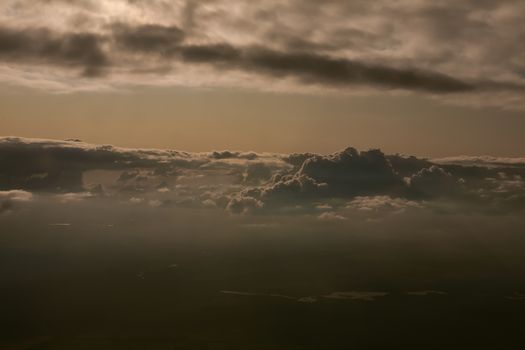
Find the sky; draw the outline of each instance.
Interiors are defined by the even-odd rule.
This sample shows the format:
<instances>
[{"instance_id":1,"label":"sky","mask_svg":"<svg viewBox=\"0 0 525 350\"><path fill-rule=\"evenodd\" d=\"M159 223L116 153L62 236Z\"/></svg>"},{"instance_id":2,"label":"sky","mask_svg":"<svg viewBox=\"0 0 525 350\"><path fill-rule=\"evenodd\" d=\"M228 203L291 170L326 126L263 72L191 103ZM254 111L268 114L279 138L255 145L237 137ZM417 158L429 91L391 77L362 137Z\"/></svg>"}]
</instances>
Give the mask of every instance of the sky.
<instances>
[{"instance_id":1,"label":"sky","mask_svg":"<svg viewBox=\"0 0 525 350\"><path fill-rule=\"evenodd\" d=\"M351 145L360 149L380 148L390 153L414 154L423 157L440 157L460 155L522 156L525 144L521 132L524 127L525 52L519 43L525 36L521 22L525 9L522 1L443 1L438 3L416 0L384 1L328 1L324 2L291 0L250 2L234 0L178 1L85 0L73 1L48 0L44 1L7 0L0 2L0 129L2 135L56 139L76 138L93 143L113 144L125 147L168 148L201 152L216 149L231 149L262 152L334 152Z\"/></svg>"}]
</instances>

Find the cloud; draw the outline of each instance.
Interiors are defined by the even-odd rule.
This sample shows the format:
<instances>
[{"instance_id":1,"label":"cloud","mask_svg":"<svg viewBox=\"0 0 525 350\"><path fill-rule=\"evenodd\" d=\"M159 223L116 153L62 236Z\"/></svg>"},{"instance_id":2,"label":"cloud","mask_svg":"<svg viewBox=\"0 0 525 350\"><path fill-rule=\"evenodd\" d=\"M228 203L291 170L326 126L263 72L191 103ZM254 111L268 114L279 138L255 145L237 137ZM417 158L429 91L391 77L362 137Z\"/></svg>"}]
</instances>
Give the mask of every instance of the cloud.
<instances>
[{"instance_id":1,"label":"cloud","mask_svg":"<svg viewBox=\"0 0 525 350\"><path fill-rule=\"evenodd\" d=\"M347 218L339 214L332 212L324 212L318 216L318 219L328 221L342 221L347 220Z\"/></svg>"},{"instance_id":2,"label":"cloud","mask_svg":"<svg viewBox=\"0 0 525 350\"><path fill-rule=\"evenodd\" d=\"M68 193L57 195L58 200L62 203L70 203L79 202L89 198L93 197L93 194L89 192L78 192L76 193Z\"/></svg>"},{"instance_id":3,"label":"cloud","mask_svg":"<svg viewBox=\"0 0 525 350\"><path fill-rule=\"evenodd\" d=\"M131 149L124 149L106 145L94 145L72 141L60 141L18 138L14 137L1 137L0 142L0 158L2 165L0 172L0 189L11 189L15 188L74 192L83 190L82 176L85 171L99 169L124 171L120 178L123 182L139 175L136 169L148 169L155 172L165 173L174 168L194 168L211 161L205 155L165 150Z\"/></svg>"},{"instance_id":4,"label":"cloud","mask_svg":"<svg viewBox=\"0 0 525 350\"><path fill-rule=\"evenodd\" d=\"M5 137L0 139L0 191L18 190L56 194L59 201L65 202L93 198L116 197L124 202L170 208L176 206L206 208L221 208L233 214L260 214L283 213L308 214L323 220L340 220L359 214L377 216L418 209L490 211L500 213L525 209L525 169L517 158L494 161L488 166L473 165L469 162L462 166L455 161L436 164L429 160L409 156L387 155L379 150L359 151L351 147L328 155L306 154L283 154L224 151L194 153L174 150L130 149L72 141L61 141Z\"/></svg>"},{"instance_id":5,"label":"cloud","mask_svg":"<svg viewBox=\"0 0 525 350\"><path fill-rule=\"evenodd\" d=\"M380 292L358 291L351 291L347 292L334 292L323 296L324 298L333 299L351 300L362 301L375 301L377 298L386 296L389 294L386 292Z\"/></svg>"},{"instance_id":6,"label":"cloud","mask_svg":"<svg viewBox=\"0 0 525 350\"><path fill-rule=\"evenodd\" d=\"M524 206L525 200L523 168L503 164L499 167L495 164L490 168L467 165L463 166L455 164L435 164L428 160L396 155L385 155L380 150L360 151L351 148L329 155L292 155L283 157L287 161L295 163L292 170L282 173L276 173L268 183L243 190L236 198L236 206L242 204L241 198L245 197L264 203L259 207L266 211L288 209L299 206L308 211L314 211L319 208L319 202L329 205L337 216L346 217L336 210L342 208L381 213L399 213L407 209L416 209L426 207L429 201L448 201L460 204L466 208L483 207L498 211L503 210L521 210ZM330 214L321 214L323 219ZM514 164L519 161L507 160Z\"/></svg>"},{"instance_id":7,"label":"cloud","mask_svg":"<svg viewBox=\"0 0 525 350\"><path fill-rule=\"evenodd\" d=\"M135 197L131 197L129 200L129 202L133 204L137 204L142 203L143 200L140 198Z\"/></svg>"},{"instance_id":8,"label":"cloud","mask_svg":"<svg viewBox=\"0 0 525 350\"><path fill-rule=\"evenodd\" d=\"M171 56L178 48L180 43L184 38L184 32L176 26L164 26L156 24L151 24L136 26L134 27L126 24L118 23L113 25L114 38L118 46L126 50L142 53L157 54L164 56Z\"/></svg>"},{"instance_id":9,"label":"cloud","mask_svg":"<svg viewBox=\"0 0 525 350\"><path fill-rule=\"evenodd\" d=\"M525 295L524 293L516 292L514 294L510 296L506 296L505 298L509 300L516 300L518 301L525 300Z\"/></svg>"},{"instance_id":10,"label":"cloud","mask_svg":"<svg viewBox=\"0 0 525 350\"><path fill-rule=\"evenodd\" d=\"M9 199L15 201L26 202L32 200L33 196L32 193L26 191L18 190L11 190L9 191L0 191L0 199Z\"/></svg>"},{"instance_id":11,"label":"cloud","mask_svg":"<svg viewBox=\"0 0 525 350\"><path fill-rule=\"evenodd\" d=\"M379 150L372 150L360 152L355 149L350 147L342 151L326 156L315 156L305 160L298 172L298 176L306 176L312 178L318 183L326 184L327 189L332 196L353 196L361 193L365 193L369 194L378 192L393 191L401 184L400 179L395 170L383 153Z\"/></svg>"},{"instance_id":12,"label":"cloud","mask_svg":"<svg viewBox=\"0 0 525 350\"><path fill-rule=\"evenodd\" d=\"M18 203L28 202L33 199L32 193L26 191L20 190L11 190L7 191L0 191L0 214L14 209Z\"/></svg>"},{"instance_id":13,"label":"cloud","mask_svg":"<svg viewBox=\"0 0 525 350\"><path fill-rule=\"evenodd\" d=\"M405 294L412 296L422 296L441 295L447 295L447 293L442 291L432 290L424 290L422 291L414 291L408 292Z\"/></svg>"},{"instance_id":14,"label":"cloud","mask_svg":"<svg viewBox=\"0 0 525 350\"><path fill-rule=\"evenodd\" d=\"M347 204L347 208L356 209L362 211L402 211L407 208L421 208L422 204L416 201L399 198L394 198L387 196L359 196L354 199Z\"/></svg>"},{"instance_id":15,"label":"cloud","mask_svg":"<svg viewBox=\"0 0 525 350\"><path fill-rule=\"evenodd\" d=\"M282 52L260 47L237 48L227 44L217 44L212 45L181 47L184 62L217 64L222 68L242 69L248 71L271 76L275 78L290 77L299 79L304 84L316 84L342 86L349 85L370 85L388 89L420 90L436 93L459 92L473 90L475 87L466 82L436 72L413 69L403 69L345 59L339 59L312 53L298 53Z\"/></svg>"},{"instance_id":16,"label":"cloud","mask_svg":"<svg viewBox=\"0 0 525 350\"><path fill-rule=\"evenodd\" d=\"M298 53L283 53L262 49L258 49L248 52L246 64L254 69L263 71L273 75L290 75L298 77L304 82L314 82L338 85L351 85L356 84L373 85L384 88L393 89L422 90L436 93L459 92L472 90L473 86L460 80L436 72L413 69L402 69L387 66L344 59L335 59L321 55Z\"/></svg>"},{"instance_id":17,"label":"cloud","mask_svg":"<svg viewBox=\"0 0 525 350\"><path fill-rule=\"evenodd\" d=\"M453 157L449 157L432 159L433 163L448 165L477 166L476 167L499 168L507 166L510 167L525 167L525 158L521 157L504 157L482 156L455 156Z\"/></svg>"},{"instance_id":18,"label":"cloud","mask_svg":"<svg viewBox=\"0 0 525 350\"><path fill-rule=\"evenodd\" d=\"M459 193L463 190L463 180L455 177L450 173L435 165L421 170L407 179L412 196L427 198L445 196L452 196Z\"/></svg>"},{"instance_id":19,"label":"cloud","mask_svg":"<svg viewBox=\"0 0 525 350\"><path fill-rule=\"evenodd\" d=\"M15 63L25 62L31 64L41 64L66 67L67 68L80 68L83 75L87 77L93 77L101 75L106 67L109 65L109 59L103 49L103 38L97 34L87 33L71 33L61 34L53 32L45 28L36 28L16 29L0 27L0 60Z\"/></svg>"},{"instance_id":20,"label":"cloud","mask_svg":"<svg viewBox=\"0 0 525 350\"><path fill-rule=\"evenodd\" d=\"M306 303L313 303L317 302L317 298L316 297L308 296L306 297L302 297L296 300L299 302Z\"/></svg>"},{"instance_id":21,"label":"cloud","mask_svg":"<svg viewBox=\"0 0 525 350\"><path fill-rule=\"evenodd\" d=\"M260 209L264 206L263 202L252 197L244 196L234 196L229 202L226 209L231 213L238 214L242 213L244 214L252 212L255 210Z\"/></svg>"},{"instance_id":22,"label":"cloud","mask_svg":"<svg viewBox=\"0 0 525 350\"><path fill-rule=\"evenodd\" d=\"M31 79L13 79L40 67L40 79L48 80L47 87L59 84L61 90L77 88L80 83L95 89L143 84L164 86L174 84L222 85L273 89L277 86L288 91L320 91L342 94L385 93L391 90L402 90L433 95L442 101L475 105L494 105L503 108L524 108L525 67L522 61L524 50L519 44L525 35L521 25L525 6L518 1L478 2L464 0L433 3L406 0L394 2L383 0L377 2L332 0L323 2L283 0L249 3L237 0L215 0L175 2L114 0L52 1L5 0L0 5L0 59L17 73L0 77L12 83L36 85ZM71 74L71 68L86 77L99 77L100 85L79 81L77 74Z\"/></svg>"},{"instance_id":23,"label":"cloud","mask_svg":"<svg viewBox=\"0 0 525 350\"><path fill-rule=\"evenodd\" d=\"M243 178L242 180L247 183L258 183L263 182L269 180L272 176L276 169L273 168L267 164L263 163L253 163L248 165L245 172L242 174Z\"/></svg>"},{"instance_id":24,"label":"cloud","mask_svg":"<svg viewBox=\"0 0 525 350\"><path fill-rule=\"evenodd\" d=\"M360 152L353 148L348 148L340 152L325 156L313 155L305 159L300 167L293 173L282 175L278 174L273 177L270 183L257 189L247 190L245 195L259 198L264 202L272 206L284 204L300 200L312 200L322 198L349 198L365 194L369 195L387 193L401 193L404 185L402 180L383 153L378 150L373 150Z\"/></svg>"}]
</instances>

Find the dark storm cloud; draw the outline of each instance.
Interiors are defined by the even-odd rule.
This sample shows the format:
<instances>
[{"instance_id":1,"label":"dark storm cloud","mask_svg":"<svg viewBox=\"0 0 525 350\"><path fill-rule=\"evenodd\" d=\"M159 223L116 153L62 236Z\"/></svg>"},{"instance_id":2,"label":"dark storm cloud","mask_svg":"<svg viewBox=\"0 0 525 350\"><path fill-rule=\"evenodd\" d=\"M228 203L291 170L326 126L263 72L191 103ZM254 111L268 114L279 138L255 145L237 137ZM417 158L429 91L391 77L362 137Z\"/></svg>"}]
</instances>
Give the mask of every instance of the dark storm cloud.
<instances>
[{"instance_id":1,"label":"dark storm cloud","mask_svg":"<svg viewBox=\"0 0 525 350\"><path fill-rule=\"evenodd\" d=\"M99 35L88 33L76 33L58 34L44 28L14 29L4 27L0 27L0 59L5 61L17 63L21 62L63 66L74 68L80 68L84 76L91 77L101 75L106 67L109 65L109 59L103 49L103 38Z\"/></svg>"},{"instance_id":2,"label":"dark storm cloud","mask_svg":"<svg viewBox=\"0 0 525 350\"><path fill-rule=\"evenodd\" d=\"M318 1L283 0L259 2L228 0L176 1L102 0L52 1L7 0L0 3L0 19L3 25L1 60L10 63L2 79L19 84L31 84L32 77L17 78L33 65L51 65L54 70L44 70L39 76L42 81L40 85L63 90L78 89L78 81L63 67L78 67L88 76L107 74L110 78L87 84L94 89L127 85L143 84L164 86L168 84L246 86L272 90L274 82L281 89L292 91L326 91L341 93L373 93L374 89L384 93L390 90L402 90L430 94L446 102L517 109L525 108L522 95L525 90L523 54L522 45L518 45L525 37L522 22L525 6L522 2L510 0L495 1L448 0L437 3L411 0L346 1L336 0L324 1L321 7ZM248 79L238 72L254 75Z\"/></svg>"},{"instance_id":3,"label":"dark storm cloud","mask_svg":"<svg viewBox=\"0 0 525 350\"><path fill-rule=\"evenodd\" d=\"M64 4L83 5L91 5L97 1L93 0L95 1L87 0L38 0L33 2L39 2L44 4L59 3Z\"/></svg>"},{"instance_id":4,"label":"dark storm cloud","mask_svg":"<svg viewBox=\"0 0 525 350\"><path fill-rule=\"evenodd\" d=\"M418 91L424 91L437 94L471 92L476 91L525 91L525 85L516 83L503 82L487 80L464 80L429 70L413 68L400 68L340 58L335 58L310 52L293 52L279 51L261 47L235 47L226 43L221 44L180 46L177 50L169 51L174 54L180 53L183 61L187 63L198 64L208 64L221 69L234 69L247 71L278 79L285 77L295 78L305 84L317 84L331 86L372 86L385 89L398 89Z\"/></svg>"},{"instance_id":5,"label":"dark storm cloud","mask_svg":"<svg viewBox=\"0 0 525 350\"><path fill-rule=\"evenodd\" d=\"M184 34L178 27L145 26L137 28L128 28L124 31L117 31L116 40L130 50L174 59L179 58L189 64L207 64L220 69L234 69L247 71L278 79L285 77L295 78L306 84L316 84L337 86L342 85L368 85L388 89L418 90L439 94L465 92L480 90L495 91L500 90L525 91L525 85L487 80L469 82L433 71L414 68L400 68L340 58L334 58L312 52L278 51L263 47L237 47L227 43L221 43L202 45L182 45Z\"/></svg>"},{"instance_id":6,"label":"dark storm cloud","mask_svg":"<svg viewBox=\"0 0 525 350\"><path fill-rule=\"evenodd\" d=\"M153 24L138 26L133 27L125 24L114 24L113 31L117 44L127 50L139 52L150 53L165 55L172 55L184 38L184 32L176 26L164 26Z\"/></svg>"},{"instance_id":7,"label":"dark storm cloud","mask_svg":"<svg viewBox=\"0 0 525 350\"><path fill-rule=\"evenodd\" d=\"M261 46L236 46L225 42L212 44L184 44L185 33L179 27L150 24L136 26L120 23L110 25L111 31L107 34L77 33L61 34L45 29L30 29L18 30L0 27L0 58L6 61L45 64L59 66L82 67L84 76L100 76L111 62L120 62L116 67L127 68L136 73L141 71L140 62L136 62L133 67L126 67L123 54L138 54L165 59L167 64L180 60L186 64L205 64L219 69L238 70L249 72L279 80L289 77L306 84L312 84L330 86L371 86L384 89L398 89L424 91L437 94L467 92L478 90L506 90L521 91L525 89L522 84L490 81L467 81L430 70L414 68L402 68L370 62L328 56L311 51L288 51L276 50ZM111 59L116 55L121 59Z\"/></svg>"},{"instance_id":8,"label":"dark storm cloud","mask_svg":"<svg viewBox=\"0 0 525 350\"><path fill-rule=\"evenodd\" d=\"M310 82L340 85L355 84L373 85L386 88L395 88L413 90L421 90L438 93L457 92L472 90L472 86L460 80L433 72L414 69L401 69L385 66L369 64L362 62L343 59L335 59L325 56L308 53L290 53L278 52L266 49L254 49L247 52L246 67L275 76L289 75L298 77L305 82Z\"/></svg>"},{"instance_id":9,"label":"dark storm cloud","mask_svg":"<svg viewBox=\"0 0 525 350\"><path fill-rule=\"evenodd\" d=\"M129 51L143 54L158 55L167 59L176 59L180 57L185 63L194 64L207 64L220 68L226 68L243 70L277 78L288 77L298 78L304 83L308 83L332 85L372 85L389 89L421 90L436 93L459 92L471 90L475 87L468 83L436 72L414 69L403 69L344 59L338 59L309 52L302 52L298 53L272 50L264 47L237 47L228 43L219 43L202 45L190 44L183 44L185 34L181 29L175 26L147 25L133 27L122 24L114 24L113 33L117 46Z\"/></svg>"},{"instance_id":10,"label":"dark storm cloud","mask_svg":"<svg viewBox=\"0 0 525 350\"><path fill-rule=\"evenodd\" d=\"M183 45L169 52L174 55L180 55L184 63L197 64L208 64L220 69L234 69L247 71L278 79L285 77L297 78L303 84L317 84L329 86L360 85L388 89L400 89L416 91L424 91L436 94L449 93L476 92L495 92L499 91L520 92L525 91L525 84L485 79L464 79L425 69L412 68L405 64L406 68L402 68L363 61L327 56L314 50L297 52L293 50L289 51L275 50L260 46L256 47L236 47L226 43L208 45ZM165 54L165 50L160 53Z\"/></svg>"},{"instance_id":11,"label":"dark storm cloud","mask_svg":"<svg viewBox=\"0 0 525 350\"><path fill-rule=\"evenodd\" d=\"M176 26L146 25L134 27L122 24L114 24L112 28L112 34L117 46L129 52L162 56L169 60L179 57L186 63L212 65L218 67L243 70L277 78L288 77L296 78L305 83L332 85L370 85L390 89L420 90L436 93L471 91L475 87L463 81L438 73L414 69L402 69L343 59L337 59L311 53L282 52L259 47L238 48L226 43L207 45L181 45L184 38L184 32ZM0 27L0 58L7 60L82 67L84 76L99 76L111 61L108 55L103 49L103 44L108 38L90 33L66 34L60 35L47 30L28 29L24 30L14 30Z\"/></svg>"},{"instance_id":12,"label":"dark storm cloud","mask_svg":"<svg viewBox=\"0 0 525 350\"><path fill-rule=\"evenodd\" d=\"M51 5L59 7L70 7L75 8L92 10L93 11L100 10L100 2L97 0L19 0L15 3L17 8L23 8L39 6L49 6Z\"/></svg>"},{"instance_id":13,"label":"dark storm cloud","mask_svg":"<svg viewBox=\"0 0 525 350\"><path fill-rule=\"evenodd\" d=\"M205 45L193 45L181 47L182 57L184 61L192 63L201 63L218 64L225 63L240 67L243 61L241 50L228 44L222 43L221 44Z\"/></svg>"}]
</instances>

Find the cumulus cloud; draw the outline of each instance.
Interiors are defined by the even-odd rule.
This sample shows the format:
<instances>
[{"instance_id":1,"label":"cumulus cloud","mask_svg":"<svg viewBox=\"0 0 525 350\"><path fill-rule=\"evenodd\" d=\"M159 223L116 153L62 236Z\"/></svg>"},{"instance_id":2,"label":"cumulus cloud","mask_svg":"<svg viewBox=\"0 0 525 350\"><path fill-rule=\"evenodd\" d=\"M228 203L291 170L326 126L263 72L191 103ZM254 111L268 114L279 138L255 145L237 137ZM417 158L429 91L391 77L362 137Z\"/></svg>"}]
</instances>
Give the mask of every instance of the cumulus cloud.
<instances>
[{"instance_id":1,"label":"cumulus cloud","mask_svg":"<svg viewBox=\"0 0 525 350\"><path fill-rule=\"evenodd\" d=\"M263 207L263 202L252 197L244 196L234 196L229 202L227 206L227 210L231 212L236 214L243 213L248 213Z\"/></svg>"},{"instance_id":2,"label":"cumulus cloud","mask_svg":"<svg viewBox=\"0 0 525 350\"><path fill-rule=\"evenodd\" d=\"M385 155L380 150L360 151L351 148L325 156L309 154L303 157L296 155L284 157L287 161L297 162L301 159L302 165L295 165L291 172L275 174L267 184L243 190L236 200L237 205L243 202L238 199L245 197L258 200L264 203L263 209L288 208L299 205L312 210L322 208L318 201L325 201L324 206L374 212L401 212L407 209L425 208L427 201L445 200L463 204L468 207L474 205L488 208L523 209L523 169L519 167L508 167L506 163L500 166L483 167L468 165L463 166L455 164L435 164L428 160L396 155ZM331 213L323 213L319 218L329 218ZM341 217L345 217L335 211L331 214Z\"/></svg>"},{"instance_id":3,"label":"cumulus cloud","mask_svg":"<svg viewBox=\"0 0 525 350\"><path fill-rule=\"evenodd\" d=\"M420 196L425 198L429 198L443 196L451 196L458 193L462 190L462 185L463 179L458 179L452 175L452 174L437 166L433 165L433 166L421 170L407 179L408 185L414 196Z\"/></svg>"},{"instance_id":4,"label":"cumulus cloud","mask_svg":"<svg viewBox=\"0 0 525 350\"><path fill-rule=\"evenodd\" d=\"M353 148L347 149L327 156L313 155L306 158L296 172L282 175L276 174L268 184L257 189L252 189L245 192L247 196L257 197L272 206L285 204L302 200L313 200L323 198L350 198L361 195L371 195L384 193L401 194L404 188L403 181L384 154L378 150L373 150L360 152Z\"/></svg>"},{"instance_id":5,"label":"cumulus cloud","mask_svg":"<svg viewBox=\"0 0 525 350\"><path fill-rule=\"evenodd\" d=\"M487 166L446 162L434 163L430 160L398 155L387 155L379 150L359 151L351 147L336 153L326 155L310 154L281 154L226 151L195 153L172 150L128 149L105 145L94 145L76 141L60 141L8 137L0 139L0 191L19 190L54 194L60 202L72 202L92 198L116 197L125 202L140 205L169 208L174 206L220 208L233 214L294 213L308 213L322 220L343 220L348 218L352 211L367 215L377 216L427 208L450 208L459 206L467 210L481 210L497 212L505 212L525 209L525 169L517 159L495 162Z\"/></svg>"},{"instance_id":6,"label":"cumulus cloud","mask_svg":"<svg viewBox=\"0 0 525 350\"><path fill-rule=\"evenodd\" d=\"M298 172L298 176L306 176L312 178L318 183L326 183L331 196L353 196L362 193L372 193L388 191L395 191L397 187L401 185L398 176L388 160L382 152L377 150L364 151L360 152L353 148L348 148L343 151L327 156L315 156L305 160Z\"/></svg>"},{"instance_id":7,"label":"cumulus cloud","mask_svg":"<svg viewBox=\"0 0 525 350\"><path fill-rule=\"evenodd\" d=\"M272 176L275 169L267 164L263 163L253 163L248 166L243 174L243 181L247 183L258 183L263 182L269 180Z\"/></svg>"},{"instance_id":8,"label":"cumulus cloud","mask_svg":"<svg viewBox=\"0 0 525 350\"><path fill-rule=\"evenodd\" d=\"M79 78L71 69L86 77L98 77L102 83L113 87L127 84L136 85L144 82L140 74L149 74L148 84L185 84L243 86L271 89L279 85L290 91L321 90L342 93L383 92L387 90L403 90L434 95L446 95L439 98L445 101L495 105L506 108L524 108L523 95L525 80L524 51L517 43L522 41L525 32L520 24L525 10L523 3L511 0L484 2L465 0L434 3L406 0L393 2L384 0L378 2L330 0L320 5L316 1L281 0L252 3L238 0L177 1L48 1L6 0L0 4L0 60L22 75L36 66L54 68L44 70L42 79L72 87ZM13 83L13 75L0 77Z\"/></svg>"}]
</instances>

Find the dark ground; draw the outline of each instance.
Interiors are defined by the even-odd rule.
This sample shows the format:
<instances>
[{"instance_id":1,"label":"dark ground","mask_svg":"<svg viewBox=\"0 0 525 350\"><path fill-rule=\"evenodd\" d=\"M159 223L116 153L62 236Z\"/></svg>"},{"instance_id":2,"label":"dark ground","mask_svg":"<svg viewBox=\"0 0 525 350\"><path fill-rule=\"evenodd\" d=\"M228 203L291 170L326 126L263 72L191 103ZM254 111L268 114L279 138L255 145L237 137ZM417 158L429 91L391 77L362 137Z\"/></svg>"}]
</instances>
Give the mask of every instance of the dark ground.
<instances>
[{"instance_id":1,"label":"dark ground","mask_svg":"<svg viewBox=\"0 0 525 350\"><path fill-rule=\"evenodd\" d=\"M101 209L92 214L75 216L67 212L56 213L43 209L39 215L19 214L1 219L0 252L0 345L1 349L366 349L524 349L525 301L515 292L525 291L525 248L522 227L513 227L513 233L496 232L502 240L473 239L470 222L454 225L463 229L461 236L442 233L418 237L409 234L394 236L400 227L387 227L373 233L355 232L356 226L312 224L299 229L296 221L278 226L249 228L234 220L192 217L184 220L160 218L151 213L137 219L136 213L124 214L108 224L110 216ZM377 291L389 293L372 301L332 299L321 297L337 291ZM313 296L318 301L307 303L281 297L225 294L221 290L300 297ZM447 293L413 297L406 292L431 289ZM70 226L49 226L58 220L69 222ZM487 227L483 237L494 232L494 227Z\"/></svg>"}]
</instances>

